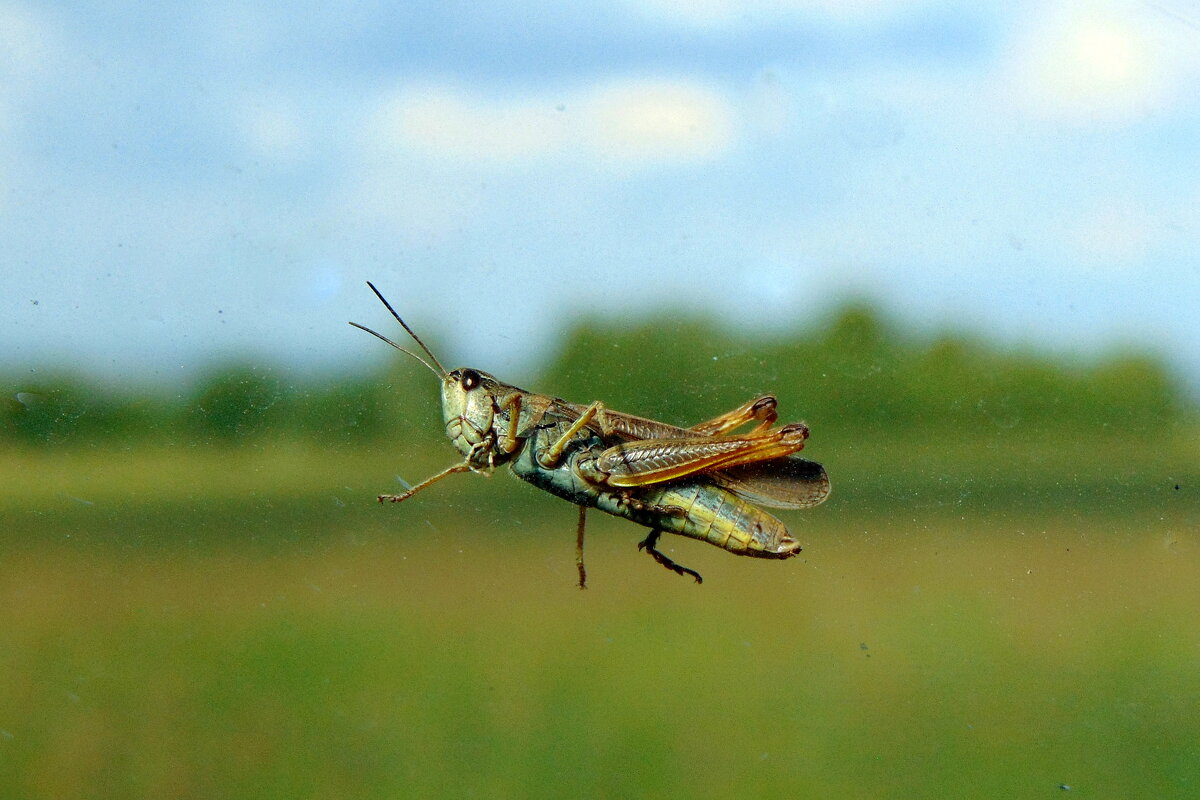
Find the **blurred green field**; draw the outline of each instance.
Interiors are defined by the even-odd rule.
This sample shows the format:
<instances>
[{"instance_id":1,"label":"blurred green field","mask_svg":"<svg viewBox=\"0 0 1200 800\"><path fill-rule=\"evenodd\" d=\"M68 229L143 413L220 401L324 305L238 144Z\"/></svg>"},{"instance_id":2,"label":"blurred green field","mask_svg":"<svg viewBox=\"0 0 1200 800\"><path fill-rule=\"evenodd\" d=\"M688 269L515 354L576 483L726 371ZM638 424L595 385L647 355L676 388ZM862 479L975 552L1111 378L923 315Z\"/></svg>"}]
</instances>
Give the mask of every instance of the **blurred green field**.
<instances>
[{"instance_id":1,"label":"blurred green field","mask_svg":"<svg viewBox=\"0 0 1200 800\"><path fill-rule=\"evenodd\" d=\"M702 587L666 572L636 550L641 528L594 514L590 517L587 592L574 588L573 509L506 476L460 478L402 506L378 506L372 496L451 462L450 446L431 452L379 445L327 450L278 442L233 449L13 450L0 454L0 670L0 796L29 798L294 797L1028 797L1071 793L1089 797L1187 797L1200 795L1200 452L1193 427L1150 438L1102 434L1091 440L821 441L811 452L831 469L835 496L816 511L782 514L806 549L788 563L737 558L702 543L672 538L666 552L706 575Z\"/></svg>"}]
</instances>

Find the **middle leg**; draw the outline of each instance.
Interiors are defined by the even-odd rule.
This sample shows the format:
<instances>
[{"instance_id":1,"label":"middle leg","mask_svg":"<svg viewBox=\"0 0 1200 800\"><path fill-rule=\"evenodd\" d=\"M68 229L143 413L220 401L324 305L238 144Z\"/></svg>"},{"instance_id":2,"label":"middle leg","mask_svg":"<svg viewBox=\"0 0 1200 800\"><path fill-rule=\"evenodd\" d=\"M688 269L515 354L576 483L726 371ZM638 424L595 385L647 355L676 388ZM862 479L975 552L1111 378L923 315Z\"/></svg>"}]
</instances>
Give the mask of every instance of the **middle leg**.
<instances>
[{"instance_id":1,"label":"middle leg","mask_svg":"<svg viewBox=\"0 0 1200 800\"><path fill-rule=\"evenodd\" d=\"M584 540L586 513L587 507L580 504L577 531L576 561L579 577L578 585L580 589L586 589L586 571L584 563Z\"/></svg>"}]
</instances>

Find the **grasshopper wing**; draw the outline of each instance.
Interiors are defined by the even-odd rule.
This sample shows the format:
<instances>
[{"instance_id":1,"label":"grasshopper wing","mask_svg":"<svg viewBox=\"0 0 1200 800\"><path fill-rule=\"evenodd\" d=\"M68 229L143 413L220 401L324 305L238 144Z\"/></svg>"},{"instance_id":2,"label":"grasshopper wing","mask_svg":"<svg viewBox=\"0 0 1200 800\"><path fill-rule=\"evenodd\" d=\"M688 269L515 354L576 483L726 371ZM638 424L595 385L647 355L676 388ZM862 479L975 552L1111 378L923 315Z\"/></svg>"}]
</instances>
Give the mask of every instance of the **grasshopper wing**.
<instances>
[{"instance_id":1,"label":"grasshopper wing","mask_svg":"<svg viewBox=\"0 0 1200 800\"><path fill-rule=\"evenodd\" d=\"M755 504L774 508L797 509L809 508L820 504L827 498L831 490L829 479L823 467L818 463L794 456L730 467L715 471L706 476L713 483Z\"/></svg>"},{"instance_id":2,"label":"grasshopper wing","mask_svg":"<svg viewBox=\"0 0 1200 800\"><path fill-rule=\"evenodd\" d=\"M677 439L667 438L625 442L614 445L599 455L597 465L609 485L624 487L643 486L698 475L709 476L713 471L785 457L802 449L809 430L802 423L794 423L771 431L753 432L738 436L720 436Z\"/></svg>"}]
</instances>

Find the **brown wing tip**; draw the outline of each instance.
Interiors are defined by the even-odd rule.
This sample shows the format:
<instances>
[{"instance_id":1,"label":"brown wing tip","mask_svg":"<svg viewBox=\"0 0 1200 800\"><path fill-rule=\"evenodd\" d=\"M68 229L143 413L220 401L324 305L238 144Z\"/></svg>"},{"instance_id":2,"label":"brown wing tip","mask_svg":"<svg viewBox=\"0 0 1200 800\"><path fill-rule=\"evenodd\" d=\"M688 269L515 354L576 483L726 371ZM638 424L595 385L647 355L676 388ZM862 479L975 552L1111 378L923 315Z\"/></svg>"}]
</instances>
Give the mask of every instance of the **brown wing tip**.
<instances>
[{"instance_id":1,"label":"brown wing tip","mask_svg":"<svg viewBox=\"0 0 1200 800\"><path fill-rule=\"evenodd\" d=\"M801 444L806 441L810 433L808 426L804 422L789 423L777 430L781 442L788 444Z\"/></svg>"}]
</instances>

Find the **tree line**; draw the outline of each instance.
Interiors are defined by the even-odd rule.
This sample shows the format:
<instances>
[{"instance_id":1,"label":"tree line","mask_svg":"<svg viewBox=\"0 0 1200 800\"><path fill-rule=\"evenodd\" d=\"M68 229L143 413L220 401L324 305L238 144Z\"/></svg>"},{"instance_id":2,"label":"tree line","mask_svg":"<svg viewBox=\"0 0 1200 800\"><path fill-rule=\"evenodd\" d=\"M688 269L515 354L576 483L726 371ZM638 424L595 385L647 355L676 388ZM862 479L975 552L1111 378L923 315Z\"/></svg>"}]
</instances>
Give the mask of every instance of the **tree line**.
<instances>
[{"instance_id":1,"label":"tree line","mask_svg":"<svg viewBox=\"0 0 1200 800\"><path fill-rule=\"evenodd\" d=\"M664 315L633 326L617 320L591 319L575 324L545 368L525 387L582 402L601 399L610 407L685 425L709 418L763 392L779 395L782 416L848 434L877 435L915 430L967 433L973 430L1148 430L1170 426L1197 411L1184 385L1161 361L1144 353L1130 352L1084 361L1033 349L1007 348L962 334L920 336L903 330L868 305L850 305L810 329L778 335L738 333L704 318ZM436 385L404 358L386 368L358 375L302 378L259 363L232 363L216 366L191 387L168 394L115 390L76 375L28 375L0 380L6 390L0 402L0 440L15 445L177 444L191 446L232 446L277 436L330 445L351 445L384 437L441 437Z\"/></svg>"}]
</instances>

